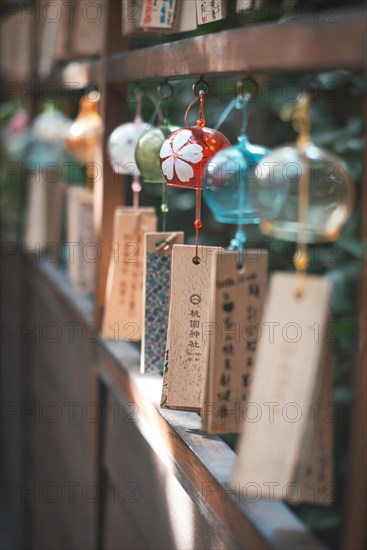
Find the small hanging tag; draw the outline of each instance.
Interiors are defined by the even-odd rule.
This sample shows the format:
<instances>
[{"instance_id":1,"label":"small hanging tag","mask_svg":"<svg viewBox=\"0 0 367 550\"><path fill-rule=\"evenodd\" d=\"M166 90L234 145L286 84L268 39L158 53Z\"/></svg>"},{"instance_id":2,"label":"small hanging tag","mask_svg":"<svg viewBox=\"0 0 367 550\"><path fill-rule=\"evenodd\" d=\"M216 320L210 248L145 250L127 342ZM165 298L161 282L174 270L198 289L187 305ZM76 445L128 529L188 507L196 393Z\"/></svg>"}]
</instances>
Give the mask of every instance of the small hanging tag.
<instances>
[{"instance_id":1,"label":"small hanging tag","mask_svg":"<svg viewBox=\"0 0 367 550\"><path fill-rule=\"evenodd\" d=\"M24 238L26 249L34 250L36 245L42 247L47 243L47 212L46 207L47 203L46 186L46 181L41 172L41 170L35 174L30 175L27 181L28 185L27 202L27 217Z\"/></svg>"},{"instance_id":2,"label":"small hanging tag","mask_svg":"<svg viewBox=\"0 0 367 550\"><path fill-rule=\"evenodd\" d=\"M200 411L203 397L203 384L206 367L208 340L204 340L204 333L208 328L210 320L210 283L213 270L213 263L215 256L224 250L219 247L198 247L200 262L195 265L192 260L195 255L196 247L191 245L174 245L172 257L170 300L169 316L164 368L161 406L168 408Z\"/></svg>"},{"instance_id":3,"label":"small hanging tag","mask_svg":"<svg viewBox=\"0 0 367 550\"><path fill-rule=\"evenodd\" d=\"M114 217L114 231L112 251L109 267L106 291L105 308L102 330L102 335L108 339L132 341L139 341L142 336L142 311L143 279L143 253L145 233L156 230L157 219L153 208L138 208L124 207L116 209Z\"/></svg>"},{"instance_id":4,"label":"small hanging tag","mask_svg":"<svg viewBox=\"0 0 367 550\"><path fill-rule=\"evenodd\" d=\"M291 273L277 273L272 276L268 300L265 308L262 325L262 335L259 342L256 368L252 382L250 396L244 412L245 416L244 430L239 443L238 456L233 473L232 484L238 491L246 490L246 494L251 498L258 497L288 500L293 498L295 489L299 489L295 477L301 454L306 454L303 449L310 420L309 411L319 384L323 359L325 330L328 318L328 307L331 285L327 280L318 276L305 275L302 296L296 296L296 275Z\"/></svg>"},{"instance_id":5,"label":"small hanging tag","mask_svg":"<svg viewBox=\"0 0 367 550\"><path fill-rule=\"evenodd\" d=\"M255 368L256 350L261 333L261 319L266 287L268 267L268 252L264 250L245 250L244 269L238 269L238 253L226 251L215 258L215 275L212 280L211 315L211 322L206 335L209 340L209 357L207 369L205 398L202 409L202 428L210 433L228 433L241 431L244 417L242 413L248 399L249 388Z\"/></svg>"},{"instance_id":6,"label":"small hanging tag","mask_svg":"<svg viewBox=\"0 0 367 550\"><path fill-rule=\"evenodd\" d=\"M95 292L96 276L96 259L98 256L98 246L97 246L93 220L93 192L82 187L73 186L68 189L67 194L67 207L68 215L67 234L68 256L67 254L69 276L76 290L82 293L89 294Z\"/></svg>"},{"instance_id":7,"label":"small hanging tag","mask_svg":"<svg viewBox=\"0 0 367 550\"><path fill-rule=\"evenodd\" d=\"M197 15L195 7L193 7L192 2L188 2L187 0L178 0L176 20L174 25L173 32L179 33L192 31L197 29Z\"/></svg>"},{"instance_id":8,"label":"small hanging tag","mask_svg":"<svg viewBox=\"0 0 367 550\"><path fill-rule=\"evenodd\" d=\"M226 0L196 0L197 13L198 25L206 24L221 20L226 17Z\"/></svg>"},{"instance_id":9,"label":"small hanging tag","mask_svg":"<svg viewBox=\"0 0 367 550\"><path fill-rule=\"evenodd\" d=\"M184 244L184 232L158 232L156 233L146 233L145 238L143 300L143 335L141 357L141 372L163 372L164 355L163 351L166 345L169 305L170 273L173 244Z\"/></svg>"},{"instance_id":10,"label":"small hanging tag","mask_svg":"<svg viewBox=\"0 0 367 550\"><path fill-rule=\"evenodd\" d=\"M140 22L140 26L149 30L151 29L170 29L174 26L175 16L176 0L144 0Z\"/></svg>"},{"instance_id":11,"label":"small hanging tag","mask_svg":"<svg viewBox=\"0 0 367 550\"><path fill-rule=\"evenodd\" d=\"M27 200L27 210L28 214L26 222L25 233L25 241L26 247L33 251L36 244L42 248L48 243L59 244L61 239L63 204L66 185L63 181L53 181L44 177L41 169L37 173L29 176L27 182L28 187Z\"/></svg>"}]
</instances>

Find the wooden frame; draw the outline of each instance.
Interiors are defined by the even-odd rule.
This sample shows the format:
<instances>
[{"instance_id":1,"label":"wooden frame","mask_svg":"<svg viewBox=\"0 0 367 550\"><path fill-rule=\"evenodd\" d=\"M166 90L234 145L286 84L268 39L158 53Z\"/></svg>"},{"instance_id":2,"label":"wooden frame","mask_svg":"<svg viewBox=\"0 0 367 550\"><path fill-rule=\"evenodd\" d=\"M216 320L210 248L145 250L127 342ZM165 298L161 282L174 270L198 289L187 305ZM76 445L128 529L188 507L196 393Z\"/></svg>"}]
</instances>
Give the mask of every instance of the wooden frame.
<instances>
[{"instance_id":1,"label":"wooden frame","mask_svg":"<svg viewBox=\"0 0 367 550\"><path fill-rule=\"evenodd\" d=\"M49 81L64 88L83 87L90 82L98 84L102 93L102 112L105 122L105 140L114 127L125 119L122 104L113 101L116 86L133 81L191 78L201 75L217 76L252 73L317 71L338 69L363 70L367 64L364 51L366 30L363 10L352 10L336 13L337 21L328 21L329 14L319 14L318 24L309 17L295 23L256 25L129 52L125 51L129 43L120 36L120 22L112 19L117 16L115 6L105 17L108 30L106 47L100 60L74 62L43 81L46 86ZM200 493L199 481L206 480L219 488L226 481L233 462L234 454L218 437L203 438L197 431L199 427L198 417L175 411L158 412L157 408L158 398L148 398L150 379L143 379L137 375L138 358L129 344L111 344L103 342L98 344L100 361L97 371L102 383L115 385L126 395L138 402L142 416L142 422L159 431L167 445L164 451L172 462L177 478ZM322 547L285 505L278 503L259 504L255 509L243 504L231 503L227 515L214 493L210 504L222 521L240 537L246 539L249 547L302 548ZM102 155L103 179L95 182L96 232L99 243L104 252L100 263L96 304L96 319L100 321L104 299L112 231L113 210L124 201L122 178L116 182L106 159L104 142ZM82 324L92 319L73 292L66 290L52 270L42 265L30 268L38 270L36 278L47 285L73 319ZM357 548L363 538L364 518L362 507L358 521L353 510L353 502L363 486L357 476L353 474L347 518L351 523L345 534L344 548ZM356 377L356 385L359 389L356 406L356 418L365 418L366 408L362 389L365 385L365 340ZM358 427L353 436L354 445L361 447L355 462L357 468L362 467L366 451ZM364 308L366 303L367 272L365 267L363 276ZM366 319L364 315L361 330L362 340L366 330ZM292 43L294 47L285 49L284 43ZM364 216L364 237L366 234L366 216ZM109 0L105 5L110 8L114 0Z\"/></svg>"}]
</instances>

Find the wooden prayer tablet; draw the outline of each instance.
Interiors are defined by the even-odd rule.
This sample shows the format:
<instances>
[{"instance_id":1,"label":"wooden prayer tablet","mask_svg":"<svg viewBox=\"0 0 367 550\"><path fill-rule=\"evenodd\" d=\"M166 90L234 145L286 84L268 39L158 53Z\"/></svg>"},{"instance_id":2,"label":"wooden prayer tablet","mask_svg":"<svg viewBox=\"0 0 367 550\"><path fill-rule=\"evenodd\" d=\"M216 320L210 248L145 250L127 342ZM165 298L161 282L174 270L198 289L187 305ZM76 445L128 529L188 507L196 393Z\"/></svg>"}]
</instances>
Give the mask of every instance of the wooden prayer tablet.
<instances>
[{"instance_id":1,"label":"wooden prayer tablet","mask_svg":"<svg viewBox=\"0 0 367 550\"><path fill-rule=\"evenodd\" d=\"M205 335L210 323L210 303L211 281L215 256L221 253L223 249L219 247L199 247L200 264L195 265L192 261L195 255L195 246L187 245L174 245L172 257L170 303L167 342L166 346L161 407L186 410L201 410L203 395L203 386L207 360L208 340Z\"/></svg>"},{"instance_id":2,"label":"wooden prayer tablet","mask_svg":"<svg viewBox=\"0 0 367 550\"><path fill-rule=\"evenodd\" d=\"M243 432L238 447L238 455L231 483L240 493L244 491L253 498L257 497L290 500L294 502L309 498L309 492L302 494L303 481L298 478L307 474L303 456L317 452L311 443L312 430L318 439L323 438L325 451L324 459L329 461L330 453L329 435L319 428L310 413L314 406L315 396L320 394L320 382L325 364L328 316L331 285L325 278L311 275L305 277L303 296L296 297L296 275L291 273L277 273L272 276L267 303L265 307L262 325L263 331L259 344L255 374L252 383L249 399L243 412L245 419ZM319 402L329 399L331 388L324 388L328 395L315 398ZM325 479L329 479L331 473L325 473Z\"/></svg>"},{"instance_id":3,"label":"wooden prayer tablet","mask_svg":"<svg viewBox=\"0 0 367 550\"><path fill-rule=\"evenodd\" d=\"M256 352L262 330L261 325L262 312L266 288L268 265L268 252L264 250L245 250L243 269L238 268L238 253L224 251L214 259L214 271L211 282L211 304L210 323L206 336L209 340L209 355L206 374L206 389L202 409L202 428L210 433L223 433L238 432L242 430L243 418L241 411L248 400L249 391L256 367Z\"/></svg>"},{"instance_id":4,"label":"wooden prayer tablet","mask_svg":"<svg viewBox=\"0 0 367 550\"><path fill-rule=\"evenodd\" d=\"M135 208L125 207L116 209L114 219L114 230L112 248L107 281L104 318L103 317L102 335L108 339L132 341L139 341L142 336L142 315L144 242L145 234L156 230L157 220L154 208Z\"/></svg>"},{"instance_id":5,"label":"wooden prayer tablet","mask_svg":"<svg viewBox=\"0 0 367 550\"><path fill-rule=\"evenodd\" d=\"M96 270L98 255L99 253L94 229L93 214L93 191L79 186L71 186L67 191L67 211L68 215L67 236L67 253L68 271L70 279L77 290L82 293L88 294L95 292L96 280Z\"/></svg>"}]
</instances>

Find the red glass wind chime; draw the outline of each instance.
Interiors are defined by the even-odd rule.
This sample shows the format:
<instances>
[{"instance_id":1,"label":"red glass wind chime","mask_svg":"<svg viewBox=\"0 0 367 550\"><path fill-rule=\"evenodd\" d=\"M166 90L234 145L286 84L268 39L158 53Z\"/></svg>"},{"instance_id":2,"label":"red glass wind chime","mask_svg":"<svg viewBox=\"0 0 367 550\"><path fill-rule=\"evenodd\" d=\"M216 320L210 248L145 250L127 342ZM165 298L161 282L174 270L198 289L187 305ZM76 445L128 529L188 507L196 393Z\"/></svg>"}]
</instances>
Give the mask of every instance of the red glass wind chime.
<instances>
[{"instance_id":1,"label":"red glass wind chime","mask_svg":"<svg viewBox=\"0 0 367 550\"><path fill-rule=\"evenodd\" d=\"M200 264L200 259L198 254L199 232L202 226L201 215L201 192L203 188L203 176L205 167L210 158L219 151L231 145L228 139L218 131L205 126L204 105L209 92L209 86L202 77L192 86L195 97L186 110L185 119L186 127L176 130L164 142L160 151L161 168L168 185L176 187L194 189L196 190L196 214L194 223L196 251L193 260L193 264ZM189 111L198 100L199 102L199 116L195 126L190 126L188 119Z\"/></svg>"}]
</instances>

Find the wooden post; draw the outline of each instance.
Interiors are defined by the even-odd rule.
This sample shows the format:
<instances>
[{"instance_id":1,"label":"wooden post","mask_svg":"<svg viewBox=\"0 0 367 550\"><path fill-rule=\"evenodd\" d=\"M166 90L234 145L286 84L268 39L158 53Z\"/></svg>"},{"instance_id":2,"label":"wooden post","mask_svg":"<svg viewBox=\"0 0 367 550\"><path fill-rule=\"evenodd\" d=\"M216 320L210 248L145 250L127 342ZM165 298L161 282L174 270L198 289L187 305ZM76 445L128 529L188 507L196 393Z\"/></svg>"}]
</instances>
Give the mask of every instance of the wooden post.
<instances>
[{"instance_id":1,"label":"wooden post","mask_svg":"<svg viewBox=\"0 0 367 550\"><path fill-rule=\"evenodd\" d=\"M100 89L102 98L101 103L101 112L104 122L104 132L100 157L100 169L94 183L94 203L96 236L102 253L98 267L95 312L96 322L100 324L102 320L107 276L111 250L114 212L116 207L124 205L125 201L124 184L124 178L114 173L107 157L106 146L109 137L114 128L123 122L125 114L124 106L125 102L124 93L119 93L119 89L112 84L107 84L105 69L101 76ZM108 56L117 51L126 50L129 42L121 36L121 21L122 3L115 0L109 0L107 6L105 47L102 57L102 63L106 60Z\"/></svg>"},{"instance_id":2,"label":"wooden post","mask_svg":"<svg viewBox=\"0 0 367 550\"><path fill-rule=\"evenodd\" d=\"M367 495L366 491L367 481L367 473L366 469L367 459L367 348L366 344L367 324L367 255L364 255L360 285L359 338L360 345L354 373L354 398L351 422L349 478L348 482L347 501L344 527L343 550L361 550L367 546L367 529L366 525L367 509ZM362 223L361 232L361 239L366 243L367 235L367 153L365 149L364 174L362 183L361 212ZM367 101L365 101L364 109L365 129L367 124Z\"/></svg>"}]
</instances>

